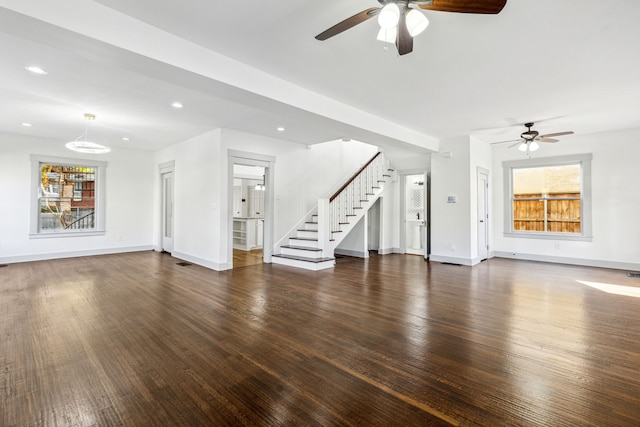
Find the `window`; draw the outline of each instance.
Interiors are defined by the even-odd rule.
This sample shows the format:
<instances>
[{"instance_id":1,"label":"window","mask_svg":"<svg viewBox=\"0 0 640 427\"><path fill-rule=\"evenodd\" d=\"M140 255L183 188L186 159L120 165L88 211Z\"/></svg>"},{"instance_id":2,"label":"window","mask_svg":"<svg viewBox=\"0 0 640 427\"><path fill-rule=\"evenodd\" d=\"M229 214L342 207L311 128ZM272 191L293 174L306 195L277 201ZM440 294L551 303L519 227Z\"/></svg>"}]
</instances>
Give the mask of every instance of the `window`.
<instances>
[{"instance_id":1,"label":"window","mask_svg":"<svg viewBox=\"0 0 640 427\"><path fill-rule=\"evenodd\" d=\"M32 197L33 205L31 223L31 237L51 237L75 235L95 235L104 234L104 181L106 162L38 156L32 156L33 188Z\"/></svg>"},{"instance_id":2,"label":"window","mask_svg":"<svg viewBox=\"0 0 640 427\"><path fill-rule=\"evenodd\" d=\"M545 238L575 240L591 240L591 155L566 156L542 159L533 159L503 162L505 176L505 235L515 237Z\"/></svg>"}]
</instances>

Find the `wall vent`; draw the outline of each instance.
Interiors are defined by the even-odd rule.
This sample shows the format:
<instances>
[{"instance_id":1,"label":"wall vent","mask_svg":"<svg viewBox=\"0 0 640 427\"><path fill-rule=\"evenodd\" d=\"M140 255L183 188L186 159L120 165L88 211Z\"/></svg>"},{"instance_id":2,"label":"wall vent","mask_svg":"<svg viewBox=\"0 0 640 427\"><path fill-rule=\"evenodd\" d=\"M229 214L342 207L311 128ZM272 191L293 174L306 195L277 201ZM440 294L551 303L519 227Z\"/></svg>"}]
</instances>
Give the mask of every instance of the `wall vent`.
<instances>
[{"instance_id":1,"label":"wall vent","mask_svg":"<svg viewBox=\"0 0 640 427\"><path fill-rule=\"evenodd\" d=\"M193 263L185 262L177 262L179 263L175 263L179 266L191 266L192 264Z\"/></svg>"},{"instance_id":2,"label":"wall vent","mask_svg":"<svg viewBox=\"0 0 640 427\"><path fill-rule=\"evenodd\" d=\"M634 272L630 272L626 274L630 277L636 278L640 278L640 273Z\"/></svg>"}]
</instances>

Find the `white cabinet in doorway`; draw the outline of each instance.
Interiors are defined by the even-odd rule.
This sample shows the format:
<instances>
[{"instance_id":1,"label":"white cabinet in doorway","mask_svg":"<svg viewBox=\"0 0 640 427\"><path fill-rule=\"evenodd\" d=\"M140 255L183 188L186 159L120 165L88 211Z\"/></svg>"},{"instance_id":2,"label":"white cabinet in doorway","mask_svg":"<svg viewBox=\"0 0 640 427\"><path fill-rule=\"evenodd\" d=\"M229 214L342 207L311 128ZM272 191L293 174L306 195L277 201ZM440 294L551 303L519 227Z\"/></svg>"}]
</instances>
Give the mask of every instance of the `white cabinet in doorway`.
<instances>
[{"instance_id":1,"label":"white cabinet in doorway","mask_svg":"<svg viewBox=\"0 0 640 427\"><path fill-rule=\"evenodd\" d=\"M233 248L247 251L249 250L262 248L263 244L263 228L264 220L261 218L233 218Z\"/></svg>"}]
</instances>

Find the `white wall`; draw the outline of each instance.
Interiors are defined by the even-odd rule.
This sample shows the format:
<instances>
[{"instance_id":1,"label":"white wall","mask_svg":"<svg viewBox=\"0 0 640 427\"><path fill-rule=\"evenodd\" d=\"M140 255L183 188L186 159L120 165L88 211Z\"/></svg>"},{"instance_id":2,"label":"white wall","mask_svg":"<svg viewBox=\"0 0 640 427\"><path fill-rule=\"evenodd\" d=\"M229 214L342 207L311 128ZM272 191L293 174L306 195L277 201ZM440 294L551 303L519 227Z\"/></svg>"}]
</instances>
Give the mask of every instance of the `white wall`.
<instances>
[{"instance_id":1,"label":"white wall","mask_svg":"<svg viewBox=\"0 0 640 427\"><path fill-rule=\"evenodd\" d=\"M226 242L226 234L221 234L218 224L222 219L222 211L226 210L226 200L222 206L218 196L227 179L221 171L221 163L224 163L226 172L226 155L221 154L221 131L217 129L164 149L155 154L154 187L155 200L154 205L154 244L159 250L160 242L160 177L158 165L168 161L175 161L174 174L174 255L215 269L220 269L218 263L225 251L221 251L221 241Z\"/></svg>"},{"instance_id":2,"label":"white wall","mask_svg":"<svg viewBox=\"0 0 640 427\"><path fill-rule=\"evenodd\" d=\"M472 258L470 241L471 237L471 225L470 221L471 211L471 160L470 141L468 137L462 137L441 141L441 151L431 156L431 260L442 261L464 264L470 264ZM448 196L456 196L456 203L448 203Z\"/></svg>"},{"instance_id":3,"label":"white wall","mask_svg":"<svg viewBox=\"0 0 640 427\"><path fill-rule=\"evenodd\" d=\"M504 236L504 190L502 162L506 160L522 159L527 157L516 149L498 145L493 148L492 201L493 220L491 224L493 229L493 245L496 255L520 258L640 270L640 223L637 218L640 210L640 197L638 187L638 160L640 156L640 129L584 135L565 136L557 144L541 144L541 148L531 156L539 158L571 154L592 153L593 240L589 242L577 241L513 238Z\"/></svg>"},{"instance_id":4,"label":"white wall","mask_svg":"<svg viewBox=\"0 0 640 427\"><path fill-rule=\"evenodd\" d=\"M0 134L0 239L0 262L14 262L151 249L153 226L150 221L153 203L153 165L152 156L147 152L118 148L107 154L97 155L75 153L65 148L63 141L6 134ZM101 236L87 236L29 239L30 210L33 204L30 199L31 179L31 163L30 158L32 154L70 158L99 160L109 162L106 171L106 233Z\"/></svg>"}]
</instances>

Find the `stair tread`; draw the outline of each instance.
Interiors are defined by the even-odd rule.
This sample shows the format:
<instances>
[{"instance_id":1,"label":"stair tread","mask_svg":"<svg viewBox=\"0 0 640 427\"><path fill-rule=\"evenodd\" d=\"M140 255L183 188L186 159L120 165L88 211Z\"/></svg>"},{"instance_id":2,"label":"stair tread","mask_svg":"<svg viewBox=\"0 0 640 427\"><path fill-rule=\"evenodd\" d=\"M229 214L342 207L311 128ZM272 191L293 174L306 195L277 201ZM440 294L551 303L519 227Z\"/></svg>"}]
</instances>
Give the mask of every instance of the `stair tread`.
<instances>
[{"instance_id":1,"label":"stair tread","mask_svg":"<svg viewBox=\"0 0 640 427\"><path fill-rule=\"evenodd\" d=\"M322 249L310 247L301 246L293 245L281 245L280 247L282 248L293 249L309 251L321 252L323 250Z\"/></svg>"},{"instance_id":2,"label":"stair tread","mask_svg":"<svg viewBox=\"0 0 640 427\"><path fill-rule=\"evenodd\" d=\"M311 232L316 232L317 234L318 230L304 229L299 229L296 231Z\"/></svg>"},{"instance_id":3,"label":"stair tread","mask_svg":"<svg viewBox=\"0 0 640 427\"><path fill-rule=\"evenodd\" d=\"M297 240L310 241L318 241L318 239L317 238L313 238L297 237L289 237L289 239Z\"/></svg>"},{"instance_id":4,"label":"stair tread","mask_svg":"<svg viewBox=\"0 0 640 427\"><path fill-rule=\"evenodd\" d=\"M283 258L308 262L317 263L335 260L335 257L314 258L291 255L275 254L274 253L273 257Z\"/></svg>"},{"instance_id":5,"label":"stair tread","mask_svg":"<svg viewBox=\"0 0 640 427\"><path fill-rule=\"evenodd\" d=\"M314 221L308 221L304 223L308 224L318 224L318 222Z\"/></svg>"}]
</instances>

